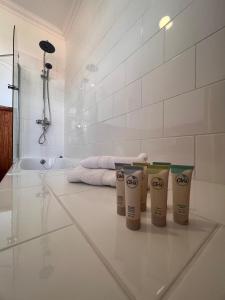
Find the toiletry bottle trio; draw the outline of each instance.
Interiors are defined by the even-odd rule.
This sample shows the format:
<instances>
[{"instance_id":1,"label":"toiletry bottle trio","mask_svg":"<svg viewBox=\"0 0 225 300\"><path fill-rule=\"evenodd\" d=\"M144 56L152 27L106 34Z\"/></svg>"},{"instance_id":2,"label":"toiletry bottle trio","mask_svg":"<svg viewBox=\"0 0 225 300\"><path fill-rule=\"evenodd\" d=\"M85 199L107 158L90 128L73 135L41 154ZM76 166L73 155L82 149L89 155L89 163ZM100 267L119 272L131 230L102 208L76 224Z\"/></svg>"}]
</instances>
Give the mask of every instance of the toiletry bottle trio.
<instances>
[{"instance_id":1,"label":"toiletry bottle trio","mask_svg":"<svg viewBox=\"0 0 225 300\"><path fill-rule=\"evenodd\" d=\"M117 213L120 215L126 216L126 224L129 229L134 230L140 229L141 223L141 212L146 210L148 186L148 181L150 186L151 208L151 217L152 223L156 226L166 226L167 206L168 181L170 168L172 173L173 201L173 216L176 223L184 225L188 224L190 191L193 166L170 165L170 163L163 163L155 162L151 165L147 163L133 163L133 165L123 164L116 164L116 179L117 201Z\"/></svg>"}]
</instances>

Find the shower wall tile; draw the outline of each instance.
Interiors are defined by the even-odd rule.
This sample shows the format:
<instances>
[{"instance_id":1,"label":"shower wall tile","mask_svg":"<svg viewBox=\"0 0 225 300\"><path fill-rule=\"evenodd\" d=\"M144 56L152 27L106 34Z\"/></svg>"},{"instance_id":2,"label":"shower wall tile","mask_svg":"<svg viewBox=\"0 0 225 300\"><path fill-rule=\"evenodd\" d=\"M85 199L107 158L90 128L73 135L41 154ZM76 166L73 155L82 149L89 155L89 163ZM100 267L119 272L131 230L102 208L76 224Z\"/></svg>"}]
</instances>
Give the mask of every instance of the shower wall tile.
<instances>
[{"instance_id":1,"label":"shower wall tile","mask_svg":"<svg viewBox=\"0 0 225 300\"><path fill-rule=\"evenodd\" d=\"M164 33L160 32L145 44L126 61L126 82L127 84L139 78L148 72L160 65L163 61L163 39Z\"/></svg>"},{"instance_id":2,"label":"shower wall tile","mask_svg":"<svg viewBox=\"0 0 225 300\"><path fill-rule=\"evenodd\" d=\"M167 136L186 135L206 133L221 132L225 132L225 120L224 116L225 108L225 80L224 82L219 83L199 89L195 90L195 91L178 96L165 102L164 111L164 134Z\"/></svg>"},{"instance_id":3,"label":"shower wall tile","mask_svg":"<svg viewBox=\"0 0 225 300\"><path fill-rule=\"evenodd\" d=\"M130 112L134 110L139 108L141 105L141 81L137 80L115 94L114 93L113 111L113 115L115 116Z\"/></svg>"},{"instance_id":4,"label":"shower wall tile","mask_svg":"<svg viewBox=\"0 0 225 300\"><path fill-rule=\"evenodd\" d=\"M112 48L108 54L99 65L99 69L98 78L99 81L105 77L107 75L113 70L137 49L141 46L141 22L139 21L123 36L125 37L121 40Z\"/></svg>"},{"instance_id":5,"label":"shower wall tile","mask_svg":"<svg viewBox=\"0 0 225 300\"><path fill-rule=\"evenodd\" d=\"M167 63L164 64L150 73L143 77L142 82L142 99L143 105L146 105L160 101L188 91L194 89L195 83L195 49L191 48Z\"/></svg>"},{"instance_id":6,"label":"shower wall tile","mask_svg":"<svg viewBox=\"0 0 225 300\"><path fill-rule=\"evenodd\" d=\"M196 137L196 175L197 179L209 181L219 183L225 184L225 174L224 170L225 162L225 134L214 134L210 135L204 135Z\"/></svg>"},{"instance_id":7,"label":"shower wall tile","mask_svg":"<svg viewBox=\"0 0 225 300\"><path fill-rule=\"evenodd\" d=\"M158 104L154 104L127 114L127 126L130 130L130 137L136 139L143 139L151 137L157 137L162 136L163 124L163 105L164 104L160 103Z\"/></svg>"},{"instance_id":8,"label":"shower wall tile","mask_svg":"<svg viewBox=\"0 0 225 300\"><path fill-rule=\"evenodd\" d=\"M114 96L110 96L110 97L106 99L99 102L98 103L97 105L98 121L100 121L100 122L110 118L111 116L112 118L113 106L113 100Z\"/></svg>"},{"instance_id":9,"label":"shower wall tile","mask_svg":"<svg viewBox=\"0 0 225 300\"><path fill-rule=\"evenodd\" d=\"M141 150L141 142L139 141L121 141L118 143L114 143L113 148L113 153L114 155L123 156L136 156L140 154Z\"/></svg>"},{"instance_id":10,"label":"shower wall tile","mask_svg":"<svg viewBox=\"0 0 225 300\"><path fill-rule=\"evenodd\" d=\"M168 1L160 0L152 0L150 5L150 9L143 15L143 40L145 41L151 37L158 31L160 30L159 25L160 20L164 17L169 15L170 19L172 19L178 14L193 1L191 0L166 0Z\"/></svg>"},{"instance_id":11,"label":"shower wall tile","mask_svg":"<svg viewBox=\"0 0 225 300\"><path fill-rule=\"evenodd\" d=\"M225 60L224 56L225 50L225 29L222 29L213 35L199 43L197 46L196 52L197 58L196 57L197 64L196 69L197 83L197 87L199 87L225 78Z\"/></svg>"},{"instance_id":12,"label":"shower wall tile","mask_svg":"<svg viewBox=\"0 0 225 300\"><path fill-rule=\"evenodd\" d=\"M200 41L224 26L225 26L225 17L224 19L225 4L224 0L196 0L173 21L173 25L170 29L166 31L165 47L165 51L166 59L170 59L178 54L184 50L192 46L196 43Z\"/></svg>"},{"instance_id":13,"label":"shower wall tile","mask_svg":"<svg viewBox=\"0 0 225 300\"><path fill-rule=\"evenodd\" d=\"M78 159L91 155L135 155L142 151L148 152L150 160L164 160L182 164L194 164L199 178L221 182L217 176L213 178L206 175L207 171L217 160L213 153L220 153L219 147L223 148L221 136L225 133L225 125L224 121L225 109L224 103L225 91L223 50L224 46L224 28L225 24L224 13L225 5L223 0L152 0L110 1L85 3L87 11L82 8L79 12L80 28L74 24L66 42L68 46L65 94L65 155ZM159 29L159 20L168 15L172 20L170 27ZM88 64L96 64L97 72L91 72L86 69ZM59 118L60 95L55 106ZM203 147L208 147L206 153L202 156Z\"/></svg>"},{"instance_id":14,"label":"shower wall tile","mask_svg":"<svg viewBox=\"0 0 225 300\"><path fill-rule=\"evenodd\" d=\"M150 161L167 161L176 164L194 164L194 137L188 136L187 137L171 138L149 139L142 142L141 151L147 153L149 157Z\"/></svg>"},{"instance_id":15,"label":"shower wall tile","mask_svg":"<svg viewBox=\"0 0 225 300\"><path fill-rule=\"evenodd\" d=\"M89 59L93 62L93 61L97 63L103 59L116 44L117 42L121 40L128 30L134 25L149 6L150 5L150 1L146 0L136 0L132 1L129 1L129 4L119 16L115 23L104 38L99 44L95 50L94 48L94 52Z\"/></svg>"}]
</instances>

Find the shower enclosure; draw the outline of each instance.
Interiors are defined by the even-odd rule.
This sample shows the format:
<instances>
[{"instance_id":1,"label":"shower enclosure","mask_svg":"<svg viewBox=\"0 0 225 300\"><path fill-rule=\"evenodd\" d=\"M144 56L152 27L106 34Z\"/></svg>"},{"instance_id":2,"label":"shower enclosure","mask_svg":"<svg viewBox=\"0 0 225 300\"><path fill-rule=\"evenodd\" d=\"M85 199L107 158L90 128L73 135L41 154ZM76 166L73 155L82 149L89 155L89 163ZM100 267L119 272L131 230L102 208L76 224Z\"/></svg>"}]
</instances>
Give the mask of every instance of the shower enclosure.
<instances>
[{"instance_id":1,"label":"shower enclosure","mask_svg":"<svg viewBox=\"0 0 225 300\"><path fill-rule=\"evenodd\" d=\"M42 145L46 142L47 138L46 136L48 129L52 122L51 107L49 91L49 82L50 78L49 75L51 68L52 70L52 66L50 63L46 62L46 53L51 53L51 54L55 52L55 48L50 42L46 41L40 41L39 45L40 47L43 51L43 67L41 76L43 83L43 104L42 119L40 119L36 120L36 123L42 126L42 132L38 140L38 143Z\"/></svg>"}]
</instances>

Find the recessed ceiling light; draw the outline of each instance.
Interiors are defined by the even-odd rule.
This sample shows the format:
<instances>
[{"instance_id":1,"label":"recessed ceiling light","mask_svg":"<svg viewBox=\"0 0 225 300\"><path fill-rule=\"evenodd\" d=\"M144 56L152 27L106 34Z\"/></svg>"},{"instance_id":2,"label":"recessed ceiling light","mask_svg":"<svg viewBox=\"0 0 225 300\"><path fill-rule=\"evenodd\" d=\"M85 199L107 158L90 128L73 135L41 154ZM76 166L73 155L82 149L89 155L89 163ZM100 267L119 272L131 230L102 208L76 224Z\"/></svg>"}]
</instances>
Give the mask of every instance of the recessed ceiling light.
<instances>
[{"instance_id":1,"label":"recessed ceiling light","mask_svg":"<svg viewBox=\"0 0 225 300\"><path fill-rule=\"evenodd\" d=\"M159 27L161 30L164 26L166 29L166 30L170 29L172 27L173 23L171 20L172 19L168 16L165 16L161 18L159 22Z\"/></svg>"}]
</instances>

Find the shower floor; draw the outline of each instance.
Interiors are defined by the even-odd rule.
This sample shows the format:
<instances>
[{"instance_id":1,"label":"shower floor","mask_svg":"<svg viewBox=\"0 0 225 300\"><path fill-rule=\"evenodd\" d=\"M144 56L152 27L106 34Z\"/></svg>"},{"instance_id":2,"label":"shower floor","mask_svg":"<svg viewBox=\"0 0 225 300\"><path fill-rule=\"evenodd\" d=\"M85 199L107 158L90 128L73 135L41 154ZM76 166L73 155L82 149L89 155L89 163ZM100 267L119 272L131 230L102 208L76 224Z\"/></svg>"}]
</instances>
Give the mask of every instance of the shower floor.
<instances>
[{"instance_id":1,"label":"shower floor","mask_svg":"<svg viewBox=\"0 0 225 300\"><path fill-rule=\"evenodd\" d=\"M126 229L124 217L116 215L116 197L114 188L104 187L95 187L83 184L71 184L66 181L66 170L51 170L47 172L21 170L20 172L11 172L5 177L0 185L0 289L1 299L35 299L55 299L152 299L180 299L180 293L187 290L187 285L190 280L203 272L202 259L204 263L204 280L209 281L209 286L204 286L204 290L211 290L216 287L218 296L224 292L224 284L216 279L211 279L212 251L217 254L214 258L214 269L224 274L223 265L225 249L224 243L218 243L218 239L224 242L225 232L224 227L218 221L221 216L219 214L210 220L205 217L204 210L200 211L197 204L197 199L193 199L193 205L190 226L180 226L173 223L171 215L171 195L169 191L169 207L167 228L157 228L151 225L150 208L142 216L142 226L140 231L134 232ZM189 290L189 298L183 295L182 299L203 299L196 297L195 293L201 292L203 283L200 279L200 285L192 281L192 286L196 284L195 289ZM202 191L201 183L193 182L193 192ZM209 254L211 260L206 259ZM215 245L215 249L209 250Z\"/></svg>"}]
</instances>

